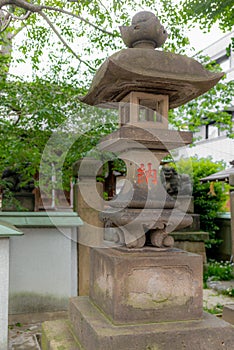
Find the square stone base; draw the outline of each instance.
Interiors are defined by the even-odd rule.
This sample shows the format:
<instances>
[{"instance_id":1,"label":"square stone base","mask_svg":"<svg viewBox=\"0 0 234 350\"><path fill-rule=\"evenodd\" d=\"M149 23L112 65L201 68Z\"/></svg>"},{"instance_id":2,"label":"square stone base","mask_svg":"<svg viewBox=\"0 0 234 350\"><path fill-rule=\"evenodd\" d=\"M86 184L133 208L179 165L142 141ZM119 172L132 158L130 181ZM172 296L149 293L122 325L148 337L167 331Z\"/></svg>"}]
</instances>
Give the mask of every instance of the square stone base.
<instances>
[{"instance_id":1,"label":"square stone base","mask_svg":"<svg viewBox=\"0 0 234 350\"><path fill-rule=\"evenodd\" d=\"M164 350L228 350L234 349L234 328L229 324L211 315L205 313L202 319L194 321L155 323L116 326L111 323L90 301L89 297L80 297L71 299L70 308L70 323L67 321L57 321L47 322L43 323L42 344L42 350L78 350L82 349L87 350Z\"/></svg>"},{"instance_id":2,"label":"square stone base","mask_svg":"<svg viewBox=\"0 0 234 350\"><path fill-rule=\"evenodd\" d=\"M186 320L198 319L202 317L203 310L202 305L202 257L198 255L175 249L168 251L157 251L155 248L145 247L134 251L126 248L114 249L106 248L93 249L91 250L90 293L90 299L111 319L114 324L128 324L150 322L162 322Z\"/></svg>"}]
</instances>

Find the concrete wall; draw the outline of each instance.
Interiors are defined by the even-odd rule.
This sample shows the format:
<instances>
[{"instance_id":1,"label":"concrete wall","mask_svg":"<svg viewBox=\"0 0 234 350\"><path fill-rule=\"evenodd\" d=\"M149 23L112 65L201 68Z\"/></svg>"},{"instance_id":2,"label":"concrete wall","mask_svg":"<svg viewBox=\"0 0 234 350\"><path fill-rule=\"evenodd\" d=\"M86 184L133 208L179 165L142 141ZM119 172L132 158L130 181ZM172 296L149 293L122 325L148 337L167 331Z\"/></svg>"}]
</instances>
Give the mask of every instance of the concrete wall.
<instances>
[{"instance_id":1,"label":"concrete wall","mask_svg":"<svg viewBox=\"0 0 234 350\"><path fill-rule=\"evenodd\" d=\"M30 312L44 312L62 310L66 309L69 297L77 295L77 259L76 236L76 229L63 228L63 234L56 228L23 228L24 237L12 237L10 240L10 287L9 312L10 314Z\"/></svg>"},{"instance_id":2,"label":"concrete wall","mask_svg":"<svg viewBox=\"0 0 234 350\"><path fill-rule=\"evenodd\" d=\"M66 310L68 305L68 299L73 296L77 296L77 240L78 226L82 224L81 220L76 213L69 213L63 212L59 213L33 212L0 212L0 221L14 225L25 234L19 237L16 236L10 237L10 267L9 290L9 314L41 313Z\"/></svg>"}]
</instances>

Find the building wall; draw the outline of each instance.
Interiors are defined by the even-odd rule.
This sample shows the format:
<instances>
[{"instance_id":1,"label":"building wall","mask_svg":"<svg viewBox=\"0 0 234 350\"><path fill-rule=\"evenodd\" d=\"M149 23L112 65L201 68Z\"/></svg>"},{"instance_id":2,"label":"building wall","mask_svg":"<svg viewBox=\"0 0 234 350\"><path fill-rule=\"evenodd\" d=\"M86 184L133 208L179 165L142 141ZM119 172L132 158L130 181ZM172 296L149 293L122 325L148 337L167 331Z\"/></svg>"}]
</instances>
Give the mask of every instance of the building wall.
<instances>
[{"instance_id":1,"label":"building wall","mask_svg":"<svg viewBox=\"0 0 234 350\"><path fill-rule=\"evenodd\" d=\"M212 60L216 60L221 66L223 70L227 75L227 80L230 81L234 79L234 51L232 50L230 51L230 55L228 58L227 52L227 48L231 43L231 39L234 35L234 31L231 32L225 35L220 39L210 45L202 51L202 54L208 55Z\"/></svg>"},{"instance_id":2,"label":"building wall","mask_svg":"<svg viewBox=\"0 0 234 350\"><path fill-rule=\"evenodd\" d=\"M51 228L22 228L24 236L10 238L10 261L9 314L27 313L36 312L44 312L64 310L67 308L69 297L77 295L77 228L62 228L62 229L50 227Z\"/></svg>"},{"instance_id":3,"label":"building wall","mask_svg":"<svg viewBox=\"0 0 234 350\"><path fill-rule=\"evenodd\" d=\"M194 137L200 140L196 142L194 147L189 147L183 148L177 152L179 157L184 156L189 157L197 155L199 158L204 157L211 156L214 161L224 160L227 164L234 159L234 140L226 137L226 132L218 130L215 124L201 126L199 131L194 134ZM234 53L231 49L230 56L227 55L227 48L231 43L231 39L234 35L234 30L224 36L220 39L213 43L202 51L202 54L207 55L213 60L216 60L221 66L221 67L227 76L225 81L230 81L234 79ZM233 121L234 123L234 100L232 106L230 106L229 113L232 114Z\"/></svg>"},{"instance_id":4,"label":"building wall","mask_svg":"<svg viewBox=\"0 0 234 350\"><path fill-rule=\"evenodd\" d=\"M234 139L232 139L222 136L224 137L220 137L207 140L200 141L196 143L196 146L190 148L188 147L181 149L179 153L180 155L185 154L185 155L190 157L197 156L200 158L206 158L207 156L211 156L213 161L218 161L222 160L226 162L227 165L229 165L229 162L234 159Z\"/></svg>"}]
</instances>

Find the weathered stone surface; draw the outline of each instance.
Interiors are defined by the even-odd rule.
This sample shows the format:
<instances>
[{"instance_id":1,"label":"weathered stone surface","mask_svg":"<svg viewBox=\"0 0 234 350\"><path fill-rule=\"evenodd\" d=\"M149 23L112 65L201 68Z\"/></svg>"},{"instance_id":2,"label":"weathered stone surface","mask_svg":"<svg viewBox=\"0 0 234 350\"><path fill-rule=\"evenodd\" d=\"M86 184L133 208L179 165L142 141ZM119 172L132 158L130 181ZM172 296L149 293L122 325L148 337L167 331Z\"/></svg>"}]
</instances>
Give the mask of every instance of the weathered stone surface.
<instances>
[{"instance_id":1,"label":"weathered stone surface","mask_svg":"<svg viewBox=\"0 0 234 350\"><path fill-rule=\"evenodd\" d=\"M183 231L188 232L198 232L200 229L200 215L198 214L191 214L193 220L191 225L188 227L184 229L183 230ZM208 240L208 237L207 238Z\"/></svg>"},{"instance_id":2,"label":"weathered stone surface","mask_svg":"<svg viewBox=\"0 0 234 350\"><path fill-rule=\"evenodd\" d=\"M129 149L131 150L136 149L141 149L158 150L164 150L166 151L180 147L188 145L192 142L192 133L188 132L168 130L164 129L153 129L141 128L139 123L139 126L127 125L123 126L119 129L107 136L103 138L98 147L102 150L117 152L124 152Z\"/></svg>"},{"instance_id":3,"label":"weathered stone surface","mask_svg":"<svg viewBox=\"0 0 234 350\"><path fill-rule=\"evenodd\" d=\"M168 245L169 233L176 229L183 228L190 225L192 221L191 216L175 209L174 210L162 209L139 209L129 208L118 210L112 208L108 208L100 214L101 219L105 222L105 229L114 235L116 244L124 242L128 248L140 248L145 245L146 235L149 237L152 245L160 248L170 246L172 245ZM164 202L149 201L150 204L163 206ZM142 239L141 245L137 240ZM166 238L167 243L163 244ZM134 202L129 203L133 206ZM155 242L155 234L157 238ZM104 237L107 237L106 233Z\"/></svg>"},{"instance_id":4,"label":"weathered stone surface","mask_svg":"<svg viewBox=\"0 0 234 350\"><path fill-rule=\"evenodd\" d=\"M193 319L199 319L202 315L202 260L201 256L176 250L161 251L157 251L153 248L145 248L132 251L126 248L118 249L92 249L91 256L91 264L93 267L91 271L90 281L92 286L90 290L90 298L98 307L102 309L115 324L174 321Z\"/></svg>"},{"instance_id":5,"label":"weathered stone surface","mask_svg":"<svg viewBox=\"0 0 234 350\"><path fill-rule=\"evenodd\" d=\"M67 318L68 312L67 314L67 310L65 311L46 312L36 313L28 313L14 314L10 314L8 320L9 325L12 325L18 323L24 324L28 324L32 323L32 324L46 321L50 321L59 319L63 319Z\"/></svg>"},{"instance_id":6,"label":"weathered stone surface","mask_svg":"<svg viewBox=\"0 0 234 350\"><path fill-rule=\"evenodd\" d=\"M176 231L171 233L171 234L175 241L174 246L176 248L200 255L203 257L203 262L205 265L207 261L205 245L205 241L208 240L209 236L210 235L206 232L198 231L184 231L180 232Z\"/></svg>"},{"instance_id":7,"label":"weathered stone surface","mask_svg":"<svg viewBox=\"0 0 234 350\"><path fill-rule=\"evenodd\" d=\"M192 253L201 255L203 259L203 264L206 264L207 262L206 251L204 242L194 241L175 241L174 246L176 248L187 251ZM173 237L173 234L172 235Z\"/></svg>"},{"instance_id":8,"label":"weathered stone surface","mask_svg":"<svg viewBox=\"0 0 234 350\"><path fill-rule=\"evenodd\" d=\"M97 183L93 181L89 178L86 178L78 182L80 183L74 187L74 190L76 201L75 209L79 214L83 222L83 226L79 228L78 237L78 295L89 295L90 259L90 246L100 246L103 241L103 224L100 220L98 216L99 212L102 208L102 197L103 187L102 183ZM95 193L95 189L96 191L96 196Z\"/></svg>"},{"instance_id":9,"label":"weathered stone surface","mask_svg":"<svg viewBox=\"0 0 234 350\"><path fill-rule=\"evenodd\" d=\"M181 231L176 231L171 233L175 240L177 241L181 241L198 242L204 242L204 241L209 239L209 233L201 231L185 231L179 232Z\"/></svg>"},{"instance_id":10,"label":"weathered stone surface","mask_svg":"<svg viewBox=\"0 0 234 350\"><path fill-rule=\"evenodd\" d=\"M165 29L160 23L159 19L151 12L147 11L142 11L133 16L131 26L121 26L120 29L122 38L127 47L131 48L132 47L144 47L153 48L160 47L166 40L168 35Z\"/></svg>"},{"instance_id":11,"label":"weathered stone surface","mask_svg":"<svg viewBox=\"0 0 234 350\"><path fill-rule=\"evenodd\" d=\"M8 343L8 348L2 348L1 346L1 350L37 350L41 349L39 343L40 336L41 332L41 325L40 323L36 323L30 322L27 324L22 324L20 319L19 323L11 324L9 328Z\"/></svg>"},{"instance_id":12,"label":"weathered stone surface","mask_svg":"<svg viewBox=\"0 0 234 350\"><path fill-rule=\"evenodd\" d=\"M70 310L70 320L74 326L75 333L79 340L85 350L153 350L167 350L171 349L176 350L222 350L220 349L229 350L234 348L234 334L233 327L227 323L211 315L204 313L202 320L191 321L156 323L148 323L136 325L125 325L117 326L112 324L90 301L87 297L79 297L71 299ZM49 347L42 350L50 350ZM64 350L70 350L70 348L64 348Z\"/></svg>"},{"instance_id":13,"label":"weathered stone surface","mask_svg":"<svg viewBox=\"0 0 234 350\"><path fill-rule=\"evenodd\" d=\"M94 78L90 89L87 95L80 100L91 105L97 105L109 102L120 102L130 91L138 91L159 94L169 95L169 108L174 108L186 103L204 93L214 86L222 77L224 73L212 73L205 69L200 63L189 57L168 52L158 51L145 48L139 48L135 49L130 48L123 49L109 57L102 65L97 72Z\"/></svg>"},{"instance_id":14,"label":"weathered stone surface","mask_svg":"<svg viewBox=\"0 0 234 350\"><path fill-rule=\"evenodd\" d=\"M193 214L194 212L194 201L192 196L179 196L181 195L177 196L178 209L179 209L188 213ZM199 228L200 230L200 225Z\"/></svg>"},{"instance_id":15,"label":"weathered stone surface","mask_svg":"<svg viewBox=\"0 0 234 350\"><path fill-rule=\"evenodd\" d=\"M223 313L222 317L224 321L226 321L234 325L234 304L228 304L226 305L225 305L223 309Z\"/></svg>"},{"instance_id":16,"label":"weathered stone surface","mask_svg":"<svg viewBox=\"0 0 234 350\"><path fill-rule=\"evenodd\" d=\"M43 350L80 350L82 349L78 341L74 335L73 335L71 326L67 320L55 320L57 321L44 322L42 325L42 342L41 340Z\"/></svg>"},{"instance_id":17,"label":"weathered stone surface","mask_svg":"<svg viewBox=\"0 0 234 350\"><path fill-rule=\"evenodd\" d=\"M73 174L76 178L78 175L79 179L85 178L86 179L90 177L92 177L96 178L96 176L101 176L102 174L102 167L103 163L99 160L90 157L86 157L80 160L79 160L73 164Z\"/></svg>"}]
</instances>

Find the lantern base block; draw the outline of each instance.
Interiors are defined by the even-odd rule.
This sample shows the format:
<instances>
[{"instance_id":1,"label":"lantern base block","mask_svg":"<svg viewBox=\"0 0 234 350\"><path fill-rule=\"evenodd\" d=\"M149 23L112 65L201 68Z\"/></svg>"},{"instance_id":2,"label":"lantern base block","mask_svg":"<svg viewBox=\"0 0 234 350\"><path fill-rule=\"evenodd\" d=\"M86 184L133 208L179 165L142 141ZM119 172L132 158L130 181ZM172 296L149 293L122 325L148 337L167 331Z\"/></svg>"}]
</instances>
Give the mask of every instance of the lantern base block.
<instances>
[{"instance_id":1,"label":"lantern base block","mask_svg":"<svg viewBox=\"0 0 234 350\"><path fill-rule=\"evenodd\" d=\"M211 350L230 349L234 348L234 336L233 327L228 323L217 318L216 316L205 313L202 319L196 321L156 323L117 326L112 324L92 303L88 297L80 297L71 299L70 308L70 321L66 320L51 321L45 322L42 326L42 350L59 350L61 347L65 350L94 350L92 349L101 350L150 350L166 350L170 349L179 350L183 349L188 350Z\"/></svg>"}]
</instances>

